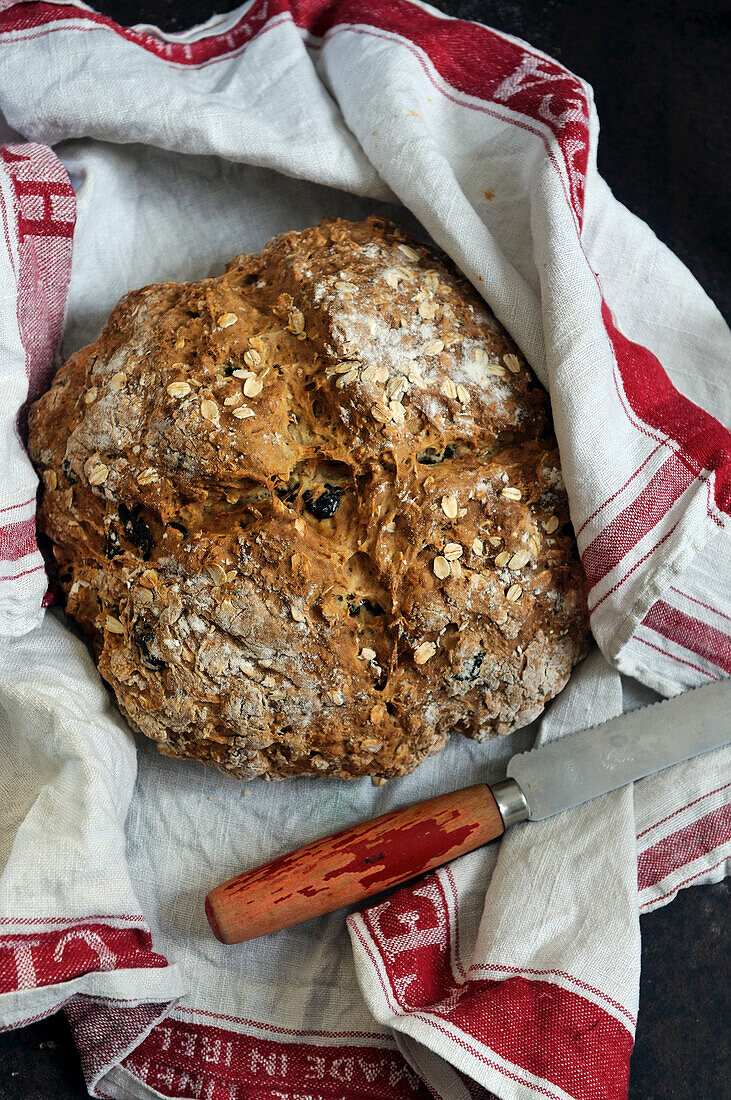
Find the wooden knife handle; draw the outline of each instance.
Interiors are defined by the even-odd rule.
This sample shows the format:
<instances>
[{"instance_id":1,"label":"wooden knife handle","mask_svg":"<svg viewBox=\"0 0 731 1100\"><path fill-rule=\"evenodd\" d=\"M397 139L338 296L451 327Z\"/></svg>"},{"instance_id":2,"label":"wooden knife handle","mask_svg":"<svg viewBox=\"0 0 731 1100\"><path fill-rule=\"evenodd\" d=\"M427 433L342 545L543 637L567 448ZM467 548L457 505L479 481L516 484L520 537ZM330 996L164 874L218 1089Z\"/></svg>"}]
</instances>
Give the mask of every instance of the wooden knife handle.
<instances>
[{"instance_id":1,"label":"wooden knife handle","mask_svg":"<svg viewBox=\"0 0 731 1100\"><path fill-rule=\"evenodd\" d=\"M235 877L211 891L205 901L206 914L214 934L222 942L230 944L246 941L290 926L363 899L419 875L501 836L505 828L495 799L488 785L480 784L439 796L389 813L324 838Z\"/></svg>"}]
</instances>

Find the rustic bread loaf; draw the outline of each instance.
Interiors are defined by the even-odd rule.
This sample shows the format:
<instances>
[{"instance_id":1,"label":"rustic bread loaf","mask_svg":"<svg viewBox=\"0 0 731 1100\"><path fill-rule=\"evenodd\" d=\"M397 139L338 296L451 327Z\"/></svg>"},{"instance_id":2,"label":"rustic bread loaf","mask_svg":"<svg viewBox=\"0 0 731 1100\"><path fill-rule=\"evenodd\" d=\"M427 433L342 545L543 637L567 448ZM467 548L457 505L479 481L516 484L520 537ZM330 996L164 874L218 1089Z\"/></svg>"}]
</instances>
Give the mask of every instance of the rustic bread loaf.
<instances>
[{"instance_id":1,"label":"rustic bread loaf","mask_svg":"<svg viewBox=\"0 0 731 1100\"><path fill-rule=\"evenodd\" d=\"M260 254L236 257L222 276L190 284L157 284L124 296L97 341L70 357L30 415L30 450L44 481L39 524L53 542L66 609L91 637L98 664L131 726L157 741L160 752L209 762L241 778L303 774L392 777L409 772L457 731L479 740L508 732L531 721L566 682L588 639L585 586L571 531L547 397L509 336L449 260L377 218L354 224L335 220L273 239Z\"/></svg>"}]
</instances>

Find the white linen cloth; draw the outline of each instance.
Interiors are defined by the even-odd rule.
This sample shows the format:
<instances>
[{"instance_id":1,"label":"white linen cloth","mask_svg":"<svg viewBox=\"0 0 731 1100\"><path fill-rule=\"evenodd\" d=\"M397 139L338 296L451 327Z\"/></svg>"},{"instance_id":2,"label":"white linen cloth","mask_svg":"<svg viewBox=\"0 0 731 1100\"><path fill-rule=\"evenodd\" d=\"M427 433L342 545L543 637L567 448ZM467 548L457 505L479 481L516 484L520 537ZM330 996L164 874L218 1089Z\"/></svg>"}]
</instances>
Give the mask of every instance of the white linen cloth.
<instances>
[{"instance_id":1,"label":"white linen cloth","mask_svg":"<svg viewBox=\"0 0 731 1100\"><path fill-rule=\"evenodd\" d=\"M722 878L731 855L730 752L713 753L547 822L518 827L498 845L469 855L349 919L350 944L342 912L247 945L224 949L208 933L201 901L213 884L305 841L396 806L471 782L500 778L510 755L534 742L535 727L481 747L460 738L411 776L382 788L322 779L243 785L194 764L159 758L152 745L135 742L115 712L82 643L42 606L47 581L35 541L35 475L22 448L22 404L47 384L66 309L65 354L95 338L115 301L132 285L215 274L233 253L257 249L275 232L310 225L323 215L382 213L447 250L507 326L550 391L572 516L589 582L593 632L599 644L540 723L540 738L554 737L653 699L731 672L728 517L731 493L727 328L696 282L645 226L618 204L596 172L597 120L588 86L525 43L412 3L256 1L183 35L120 28L83 5L0 2L0 108L23 142L4 147L0 161L0 446L3 472L0 487L0 1027L19 1026L66 1005L93 1096L252 1098L470 1096L612 1099L625 1096L639 989L639 913L669 900L681 886Z\"/></svg>"}]
</instances>

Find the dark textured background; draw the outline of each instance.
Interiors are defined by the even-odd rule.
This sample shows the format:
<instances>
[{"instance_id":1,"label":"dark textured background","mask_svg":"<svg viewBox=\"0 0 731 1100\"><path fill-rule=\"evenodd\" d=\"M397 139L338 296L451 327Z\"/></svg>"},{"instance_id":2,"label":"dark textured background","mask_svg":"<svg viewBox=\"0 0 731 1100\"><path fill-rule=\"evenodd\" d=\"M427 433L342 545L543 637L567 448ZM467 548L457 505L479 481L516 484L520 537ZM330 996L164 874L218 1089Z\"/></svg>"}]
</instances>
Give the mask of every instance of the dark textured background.
<instances>
[{"instance_id":1,"label":"dark textured background","mask_svg":"<svg viewBox=\"0 0 731 1100\"><path fill-rule=\"evenodd\" d=\"M717 0L589 0L466 0L443 0L435 5L453 16L478 20L525 39L562 62L593 85L601 126L598 167L618 198L649 225L691 270L728 318L731 313L730 246L727 185L731 163L729 152L729 54L731 7ZM684 890L672 904L642 918L641 1008L631 1069L630 1100L727 1100L731 1097L728 964L729 884ZM78 1100L87 1096L70 1032L60 1015L0 1037L0 1100ZM125 25L144 22L179 31L231 7L234 3L184 0L97 0L95 7Z\"/></svg>"}]
</instances>

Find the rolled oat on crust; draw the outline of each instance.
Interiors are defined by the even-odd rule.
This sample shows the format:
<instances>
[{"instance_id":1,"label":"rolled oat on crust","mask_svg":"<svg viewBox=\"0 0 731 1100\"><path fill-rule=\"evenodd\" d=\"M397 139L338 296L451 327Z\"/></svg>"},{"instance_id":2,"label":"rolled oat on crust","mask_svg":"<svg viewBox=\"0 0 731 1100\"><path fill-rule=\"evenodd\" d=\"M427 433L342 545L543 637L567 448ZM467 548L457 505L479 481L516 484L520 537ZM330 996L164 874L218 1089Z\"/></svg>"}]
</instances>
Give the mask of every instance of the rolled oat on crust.
<instances>
[{"instance_id":1,"label":"rolled oat on crust","mask_svg":"<svg viewBox=\"0 0 731 1100\"><path fill-rule=\"evenodd\" d=\"M381 219L358 223L327 219L317 227L276 237L257 255L236 257L222 276L195 283L154 285L128 294L119 302L97 342L72 355L30 414L30 451L44 482L39 524L53 542L67 610L91 637L98 664L130 725L156 741L162 753L209 762L238 777L310 775L391 777L405 774L443 746L454 729L481 741L529 723L562 687L587 645L586 589L569 520L547 397L509 336L451 262Z\"/></svg>"}]
</instances>

